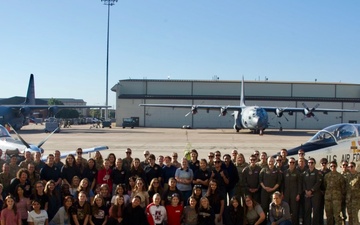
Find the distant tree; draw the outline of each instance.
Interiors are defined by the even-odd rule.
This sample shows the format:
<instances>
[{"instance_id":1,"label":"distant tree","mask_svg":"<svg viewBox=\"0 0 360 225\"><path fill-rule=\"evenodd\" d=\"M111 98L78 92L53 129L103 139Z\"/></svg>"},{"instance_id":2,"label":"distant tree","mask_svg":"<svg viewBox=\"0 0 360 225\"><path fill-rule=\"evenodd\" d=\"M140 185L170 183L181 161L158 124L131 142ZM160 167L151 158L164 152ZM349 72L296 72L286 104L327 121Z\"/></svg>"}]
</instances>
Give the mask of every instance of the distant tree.
<instances>
[{"instance_id":1,"label":"distant tree","mask_svg":"<svg viewBox=\"0 0 360 225\"><path fill-rule=\"evenodd\" d=\"M90 109L90 113L89 113L92 117L96 118L100 118L101 116L101 114L99 109Z\"/></svg>"},{"instance_id":2,"label":"distant tree","mask_svg":"<svg viewBox=\"0 0 360 225\"><path fill-rule=\"evenodd\" d=\"M111 118L115 118L115 110L110 110L109 113L110 114L109 117Z\"/></svg>"},{"instance_id":3,"label":"distant tree","mask_svg":"<svg viewBox=\"0 0 360 225\"><path fill-rule=\"evenodd\" d=\"M78 118L80 115L78 111L74 109L63 109L61 110L56 114L56 118L61 118L65 119L74 118Z\"/></svg>"},{"instance_id":4,"label":"distant tree","mask_svg":"<svg viewBox=\"0 0 360 225\"><path fill-rule=\"evenodd\" d=\"M64 103L62 101L52 98L48 100L48 105L64 105Z\"/></svg>"}]
</instances>

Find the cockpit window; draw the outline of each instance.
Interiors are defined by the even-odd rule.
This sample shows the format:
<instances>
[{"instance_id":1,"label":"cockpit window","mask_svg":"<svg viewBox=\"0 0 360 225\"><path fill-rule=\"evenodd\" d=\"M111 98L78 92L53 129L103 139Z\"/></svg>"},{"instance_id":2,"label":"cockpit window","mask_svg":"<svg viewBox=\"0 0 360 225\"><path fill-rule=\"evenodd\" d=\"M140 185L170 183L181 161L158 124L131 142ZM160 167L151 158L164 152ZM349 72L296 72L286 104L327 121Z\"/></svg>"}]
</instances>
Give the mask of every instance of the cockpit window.
<instances>
[{"instance_id":1,"label":"cockpit window","mask_svg":"<svg viewBox=\"0 0 360 225\"><path fill-rule=\"evenodd\" d=\"M323 130L318 132L314 137L309 140L309 142L324 142L328 143L335 142L346 139L356 137L357 135L357 127L352 124L338 124L336 125L330 126Z\"/></svg>"},{"instance_id":2,"label":"cockpit window","mask_svg":"<svg viewBox=\"0 0 360 225\"><path fill-rule=\"evenodd\" d=\"M336 141L333 135L330 133L326 131L319 131L318 133L311 138L308 142L317 143L336 143Z\"/></svg>"},{"instance_id":3,"label":"cockpit window","mask_svg":"<svg viewBox=\"0 0 360 225\"><path fill-rule=\"evenodd\" d=\"M337 140L343 140L349 138L356 137L356 130L354 126L349 124L345 124L345 125L340 126L336 129L334 131L334 135Z\"/></svg>"},{"instance_id":4,"label":"cockpit window","mask_svg":"<svg viewBox=\"0 0 360 225\"><path fill-rule=\"evenodd\" d=\"M7 131L5 127L1 126L0 127L0 137L10 137L10 135L8 131Z\"/></svg>"}]
</instances>

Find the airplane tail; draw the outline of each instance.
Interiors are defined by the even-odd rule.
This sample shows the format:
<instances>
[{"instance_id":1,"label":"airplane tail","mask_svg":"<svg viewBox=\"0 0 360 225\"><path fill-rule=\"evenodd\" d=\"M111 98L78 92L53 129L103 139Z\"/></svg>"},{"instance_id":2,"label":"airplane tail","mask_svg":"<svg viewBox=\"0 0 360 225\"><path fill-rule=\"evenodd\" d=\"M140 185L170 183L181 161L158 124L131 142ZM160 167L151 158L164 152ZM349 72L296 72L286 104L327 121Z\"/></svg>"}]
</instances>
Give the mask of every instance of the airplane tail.
<instances>
[{"instance_id":1,"label":"airplane tail","mask_svg":"<svg viewBox=\"0 0 360 225\"><path fill-rule=\"evenodd\" d=\"M24 103L22 104L29 105L35 105L35 94L34 75L32 74L31 73L28 87L27 95Z\"/></svg>"},{"instance_id":2,"label":"airplane tail","mask_svg":"<svg viewBox=\"0 0 360 225\"><path fill-rule=\"evenodd\" d=\"M244 93L244 77L242 77L241 88L240 104L241 107L245 107L246 105L245 106Z\"/></svg>"}]
</instances>

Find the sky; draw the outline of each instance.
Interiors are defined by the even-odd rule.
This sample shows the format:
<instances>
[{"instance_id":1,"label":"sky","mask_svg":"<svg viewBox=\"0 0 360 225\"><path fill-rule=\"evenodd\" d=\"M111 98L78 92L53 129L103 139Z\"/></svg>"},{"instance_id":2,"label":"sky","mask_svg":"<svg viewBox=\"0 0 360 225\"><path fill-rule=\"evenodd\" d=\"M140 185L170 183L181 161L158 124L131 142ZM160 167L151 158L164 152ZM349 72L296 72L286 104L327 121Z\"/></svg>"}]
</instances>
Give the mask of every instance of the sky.
<instances>
[{"instance_id":1,"label":"sky","mask_svg":"<svg viewBox=\"0 0 360 225\"><path fill-rule=\"evenodd\" d=\"M241 80L242 75L247 80L288 81L327 82L360 83L360 0L339 1L319 0L246 0L118 0L110 9L109 89L122 79L187 79L210 80L216 75L221 80ZM72 98L83 99L89 104L104 105L106 96L106 79L107 7L99 0L33 0L29 1L0 1L0 75L1 79L0 98L16 96L25 96L30 73L35 75L36 98ZM115 107L116 93L109 90L109 105Z\"/></svg>"}]
</instances>

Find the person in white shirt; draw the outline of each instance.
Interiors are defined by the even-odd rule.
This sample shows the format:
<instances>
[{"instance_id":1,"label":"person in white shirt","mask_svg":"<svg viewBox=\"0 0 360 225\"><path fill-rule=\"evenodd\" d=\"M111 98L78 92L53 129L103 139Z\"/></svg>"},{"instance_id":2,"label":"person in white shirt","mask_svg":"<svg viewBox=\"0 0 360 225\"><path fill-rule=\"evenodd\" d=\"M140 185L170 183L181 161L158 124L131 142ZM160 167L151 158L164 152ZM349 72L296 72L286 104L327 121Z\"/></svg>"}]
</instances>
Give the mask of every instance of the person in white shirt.
<instances>
[{"instance_id":1,"label":"person in white shirt","mask_svg":"<svg viewBox=\"0 0 360 225\"><path fill-rule=\"evenodd\" d=\"M27 220L29 225L48 225L48 215L46 211L40 209L40 202L37 200L33 200L32 203L33 210L32 211L28 213L28 220Z\"/></svg>"},{"instance_id":2,"label":"person in white shirt","mask_svg":"<svg viewBox=\"0 0 360 225\"><path fill-rule=\"evenodd\" d=\"M161 205L160 206L161 198L159 193L155 193L153 196L153 202L149 204L146 208L146 212L147 218L149 225L159 225L166 224L167 218L167 212L165 207Z\"/></svg>"}]
</instances>

